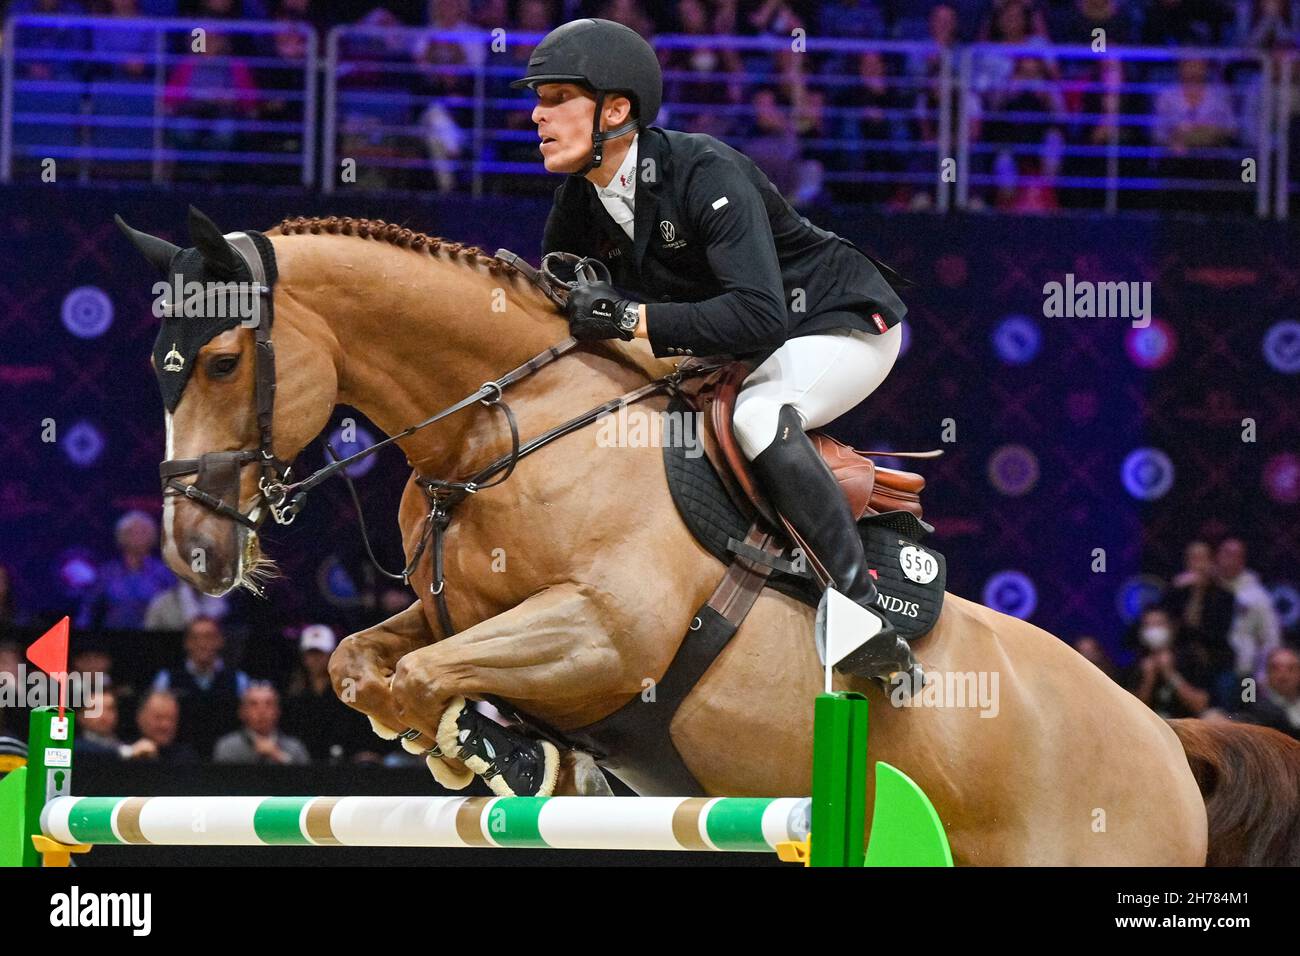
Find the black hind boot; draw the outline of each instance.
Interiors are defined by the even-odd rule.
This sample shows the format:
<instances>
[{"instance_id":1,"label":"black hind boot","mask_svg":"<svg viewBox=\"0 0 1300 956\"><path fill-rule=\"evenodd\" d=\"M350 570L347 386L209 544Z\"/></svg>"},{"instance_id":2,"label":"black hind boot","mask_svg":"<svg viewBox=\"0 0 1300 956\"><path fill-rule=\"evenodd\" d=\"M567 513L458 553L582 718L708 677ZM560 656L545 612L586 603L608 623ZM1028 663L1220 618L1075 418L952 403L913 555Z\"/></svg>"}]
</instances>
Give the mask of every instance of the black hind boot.
<instances>
[{"instance_id":1,"label":"black hind boot","mask_svg":"<svg viewBox=\"0 0 1300 956\"><path fill-rule=\"evenodd\" d=\"M910 648L875 604L878 591L867 566L862 540L844 494L812 441L805 435L797 409L787 404L780 411L776 438L750 462L754 472L777 510L794 527L810 552L828 573L837 590L882 620L882 628L836 668L888 684L895 673L912 675L917 665Z\"/></svg>"}]
</instances>

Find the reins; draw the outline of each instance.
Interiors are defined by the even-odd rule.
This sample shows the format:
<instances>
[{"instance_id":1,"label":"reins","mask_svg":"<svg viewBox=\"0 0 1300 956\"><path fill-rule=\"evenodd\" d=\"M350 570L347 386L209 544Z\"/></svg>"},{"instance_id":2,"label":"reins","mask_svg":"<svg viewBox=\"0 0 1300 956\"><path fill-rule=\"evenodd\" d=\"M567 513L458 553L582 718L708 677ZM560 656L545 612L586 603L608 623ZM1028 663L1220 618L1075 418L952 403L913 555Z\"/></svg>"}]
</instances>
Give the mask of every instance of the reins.
<instances>
[{"instance_id":1,"label":"reins","mask_svg":"<svg viewBox=\"0 0 1300 956\"><path fill-rule=\"evenodd\" d=\"M433 557L430 589L445 637L455 633L445 595L444 537L456 506L471 495L506 482L520 460L561 437L584 428L604 416L657 393L674 390L683 379L714 371L725 363L703 363L680 369L600 404L521 444L515 415L501 396L504 388L572 350L577 341L571 338L542 353L501 379L483 386L500 386L492 399L479 398L483 389L419 424L345 459L339 459L327 444L334 461L289 489L297 490L290 506L296 514L307 490L336 473L342 474L357 512L359 530L372 565L385 577L408 584L425 553L432 547ZM376 558L369 537L360 500L346 467L389 443L478 400L488 407L499 407L506 415L511 430L511 449L463 481L420 476L417 480L430 507L418 543L407 565L399 572L388 571ZM527 367L531 370L523 375L514 375Z\"/></svg>"}]
</instances>

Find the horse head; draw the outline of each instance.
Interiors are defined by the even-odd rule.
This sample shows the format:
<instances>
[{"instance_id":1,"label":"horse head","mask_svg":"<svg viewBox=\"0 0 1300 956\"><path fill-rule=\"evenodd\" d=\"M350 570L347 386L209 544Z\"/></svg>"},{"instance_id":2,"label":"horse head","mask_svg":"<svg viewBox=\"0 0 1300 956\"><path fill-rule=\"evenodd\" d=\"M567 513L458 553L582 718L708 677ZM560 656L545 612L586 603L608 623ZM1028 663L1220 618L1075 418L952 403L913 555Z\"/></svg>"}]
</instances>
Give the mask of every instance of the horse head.
<instances>
[{"instance_id":1,"label":"horse head","mask_svg":"<svg viewBox=\"0 0 1300 956\"><path fill-rule=\"evenodd\" d=\"M303 307L291 301L275 302L276 258L270 239L255 231L223 235L207 216L191 206L188 223L193 246L187 249L131 228L118 216L117 223L164 280L154 285L154 313L162 322L151 359L165 405L166 457L160 468L163 486L163 557L175 573L207 594L220 595L240 585L256 592L272 566L261 554L257 532L269 513L281 520L279 490L287 480L288 464L326 424L337 394L338 379L333 357L304 333Z\"/></svg>"}]
</instances>

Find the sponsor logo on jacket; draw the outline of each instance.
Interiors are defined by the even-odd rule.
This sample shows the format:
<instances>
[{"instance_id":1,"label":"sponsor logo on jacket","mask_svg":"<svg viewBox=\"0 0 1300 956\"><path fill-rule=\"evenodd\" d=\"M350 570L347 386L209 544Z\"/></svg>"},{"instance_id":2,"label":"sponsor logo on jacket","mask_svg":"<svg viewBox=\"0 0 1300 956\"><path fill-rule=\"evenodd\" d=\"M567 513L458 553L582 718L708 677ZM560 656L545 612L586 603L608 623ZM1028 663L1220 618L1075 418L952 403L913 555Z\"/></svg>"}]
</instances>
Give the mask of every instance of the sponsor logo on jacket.
<instances>
[{"instance_id":1,"label":"sponsor logo on jacket","mask_svg":"<svg viewBox=\"0 0 1300 956\"><path fill-rule=\"evenodd\" d=\"M662 248L667 249L677 249L682 248L687 244L686 240L677 238L676 229L675 224L668 220L662 220L659 224L659 230L662 241Z\"/></svg>"}]
</instances>

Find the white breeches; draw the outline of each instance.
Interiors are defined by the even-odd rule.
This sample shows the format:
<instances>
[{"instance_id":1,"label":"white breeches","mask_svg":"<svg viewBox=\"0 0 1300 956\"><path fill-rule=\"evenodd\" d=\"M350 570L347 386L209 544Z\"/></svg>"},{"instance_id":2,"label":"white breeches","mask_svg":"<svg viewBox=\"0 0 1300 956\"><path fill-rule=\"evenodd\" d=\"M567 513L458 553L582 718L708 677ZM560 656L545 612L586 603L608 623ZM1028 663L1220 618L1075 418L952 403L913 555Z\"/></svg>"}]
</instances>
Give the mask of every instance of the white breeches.
<instances>
[{"instance_id":1,"label":"white breeches","mask_svg":"<svg viewBox=\"0 0 1300 956\"><path fill-rule=\"evenodd\" d=\"M735 402L733 426L740 447L751 461L775 439L780 407L790 404L799 412L805 430L823 426L857 406L883 382L898 357L902 337L901 324L880 335L849 329L844 329L789 339L746 378Z\"/></svg>"}]
</instances>

